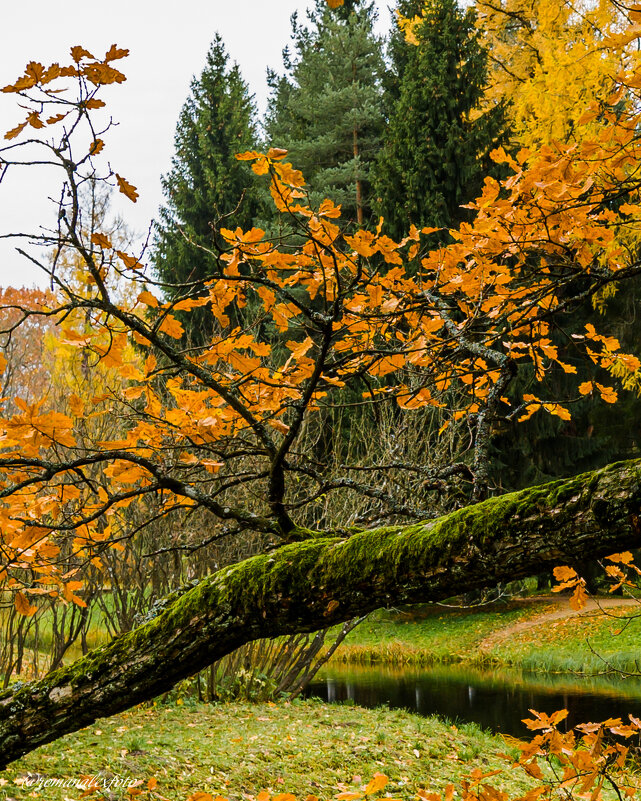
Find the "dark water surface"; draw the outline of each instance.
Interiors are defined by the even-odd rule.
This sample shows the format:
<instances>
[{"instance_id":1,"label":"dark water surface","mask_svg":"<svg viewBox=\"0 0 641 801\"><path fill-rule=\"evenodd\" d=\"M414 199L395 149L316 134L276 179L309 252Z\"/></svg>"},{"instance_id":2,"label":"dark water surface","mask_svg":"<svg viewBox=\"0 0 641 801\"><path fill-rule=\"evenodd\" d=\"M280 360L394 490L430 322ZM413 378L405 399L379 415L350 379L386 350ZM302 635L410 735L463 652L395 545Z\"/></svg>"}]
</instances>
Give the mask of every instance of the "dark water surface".
<instances>
[{"instance_id":1,"label":"dark water surface","mask_svg":"<svg viewBox=\"0 0 641 801\"><path fill-rule=\"evenodd\" d=\"M401 708L426 716L437 714L459 722L476 722L484 728L515 736L524 736L528 732L521 719L530 716L528 709L549 713L559 709L568 709L570 713L566 722L568 728L582 722L603 720L610 717L621 717L626 721L629 713L641 718L641 678L583 677L565 674L544 674L513 670L478 670L452 665L440 665L431 669L395 668L375 666L333 666L324 670L311 685L307 694L331 702L351 702L366 707L387 705L391 708Z\"/></svg>"}]
</instances>

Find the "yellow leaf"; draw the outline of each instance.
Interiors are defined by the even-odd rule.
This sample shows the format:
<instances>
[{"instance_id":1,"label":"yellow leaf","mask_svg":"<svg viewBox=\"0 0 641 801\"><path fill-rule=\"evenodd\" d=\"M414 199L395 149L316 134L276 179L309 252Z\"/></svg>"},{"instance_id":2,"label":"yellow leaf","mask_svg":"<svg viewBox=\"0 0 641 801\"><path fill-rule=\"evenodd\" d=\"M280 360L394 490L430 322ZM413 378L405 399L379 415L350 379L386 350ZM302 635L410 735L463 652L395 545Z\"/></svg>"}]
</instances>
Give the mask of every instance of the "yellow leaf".
<instances>
[{"instance_id":1,"label":"yellow leaf","mask_svg":"<svg viewBox=\"0 0 641 801\"><path fill-rule=\"evenodd\" d=\"M370 781L364 791L366 795L369 795L378 792L385 787L388 781L388 777L381 773L376 773Z\"/></svg>"},{"instance_id":2,"label":"yellow leaf","mask_svg":"<svg viewBox=\"0 0 641 801\"><path fill-rule=\"evenodd\" d=\"M281 421L277 419L273 419L268 421L270 426L280 432L284 434L288 434L290 427Z\"/></svg>"},{"instance_id":3,"label":"yellow leaf","mask_svg":"<svg viewBox=\"0 0 641 801\"><path fill-rule=\"evenodd\" d=\"M555 579L562 582L576 580L578 576L575 569L568 566L558 566L553 569L553 574Z\"/></svg>"},{"instance_id":4,"label":"yellow leaf","mask_svg":"<svg viewBox=\"0 0 641 801\"><path fill-rule=\"evenodd\" d=\"M25 595L18 591L13 602L18 613L24 616L29 617L33 615L37 611L37 607L31 605Z\"/></svg>"},{"instance_id":5,"label":"yellow leaf","mask_svg":"<svg viewBox=\"0 0 641 801\"><path fill-rule=\"evenodd\" d=\"M131 185L128 181L118 174L116 175L119 191L135 203L138 199L139 195L135 186Z\"/></svg>"},{"instance_id":6,"label":"yellow leaf","mask_svg":"<svg viewBox=\"0 0 641 801\"><path fill-rule=\"evenodd\" d=\"M147 785L147 789L151 791L152 790L154 790L158 783L157 779L155 777L151 777L148 781Z\"/></svg>"},{"instance_id":7,"label":"yellow leaf","mask_svg":"<svg viewBox=\"0 0 641 801\"><path fill-rule=\"evenodd\" d=\"M269 171L269 163L265 157L260 157L252 166L252 170L258 175L266 175Z\"/></svg>"},{"instance_id":8,"label":"yellow leaf","mask_svg":"<svg viewBox=\"0 0 641 801\"><path fill-rule=\"evenodd\" d=\"M600 384L596 382L596 386L600 394L602 399L607 403L612 404L616 403L618 399L618 395L616 391L611 387L607 387Z\"/></svg>"},{"instance_id":9,"label":"yellow leaf","mask_svg":"<svg viewBox=\"0 0 641 801\"><path fill-rule=\"evenodd\" d=\"M615 562L619 562L626 565L632 563L634 558L632 553L629 551L625 551L627 552L616 553L606 557L610 561Z\"/></svg>"},{"instance_id":10,"label":"yellow leaf","mask_svg":"<svg viewBox=\"0 0 641 801\"><path fill-rule=\"evenodd\" d=\"M248 151L241 153L235 154L235 159L243 161L248 161L255 160L262 157L262 154L256 151Z\"/></svg>"},{"instance_id":11,"label":"yellow leaf","mask_svg":"<svg viewBox=\"0 0 641 801\"><path fill-rule=\"evenodd\" d=\"M86 608L87 604L83 599L78 596L74 594L72 594L70 598L70 601L76 605L82 608Z\"/></svg>"},{"instance_id":12,"label":"yellow leaf","mask_svg":"<svg viewBox=\"0 0 641 801\"><path fill-rule=\"evenodd\" d=\"M335 9L340 7L344 4L344 0L327 0L327 4L331 9Z\"/></svg>"},{"instance_id":13,"label":"yellow leaf","mask_svg":"<svg viewBox=\"0 0 641 801\"><path fill-rule=\"evenodd\" d=\"M224 463L215 461L210 459L200 459L199 462L202 466L204 466L207 472L215 474L224 466Z\"/></svg>"},{"instance_id":14,"label":"yellow leaf","mask_svg":"<svg viewBox=\"0 0 641 801\"><path fill-rule=\"evenodd\" d=\"M29 114L27 119L30 126L36 129L41 129L45 127L46 123L41 120L38 112L33 112Z\"/></svg>"},{"instance_id":15,"label":"yellow leaf","mask_svg":"<svg viewBox=\"0 0 641 801\"><path fill-rule=\"evenodd\" d=\"M333 218L339 218L341 215L341 205L336 206L331 200L325 198L320 205L318 214L322 217Z\"/></svg>"},{"instance_id":16,"label":"yellow leaf","mask_svg":"<svg viewBox=\"0 0 641 801\"><path fill-rule=\"evenodd\" d=\"M564 407L558 404L554 404L544 403L543 406L546 411L553 415L557 416L563 420L571 420L571 415L569 411Z\"/></svg>"},{"instance_id":17,"label":"yellow leaf","mask_svg":"<svg viewBox=\"0 0 641 801\"><path fill-rule=\"evenodd\" d=\"M276 160L284 158L288 153L288 149L278 148L273 147L268 150L267 155L268 158Z\"/></svg>"},{"instance_id":18,"label":"yellow leaf","mask_svg":"<svg viewBox=\"0 0 641 801\"><path fill-rule=\"evenodd\" d=\"M139 385L126 388L122 390L122 396L127 400L134 400L140 398L144 394L145 390L144 386Z\"/></svg>"}]
</instances>

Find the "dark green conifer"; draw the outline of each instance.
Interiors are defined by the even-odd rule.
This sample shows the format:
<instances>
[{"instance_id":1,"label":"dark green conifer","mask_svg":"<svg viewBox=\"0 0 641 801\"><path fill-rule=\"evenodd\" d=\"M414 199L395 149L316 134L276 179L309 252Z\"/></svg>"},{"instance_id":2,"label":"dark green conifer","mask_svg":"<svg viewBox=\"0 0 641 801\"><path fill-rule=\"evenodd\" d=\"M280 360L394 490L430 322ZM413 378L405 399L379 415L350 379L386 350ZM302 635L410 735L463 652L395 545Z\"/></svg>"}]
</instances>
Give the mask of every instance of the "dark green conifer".
<instances>
[{"instance_id":1,"label":"dark green conifer","mask_svg":"<svg viewBox=\"0 0 641 801\"><path fill-rule=\"evenodd\" d=\"M272 90L266 125L267 140L270 145L288 148L293 166L302 170L309 186L313 203L328 197L343 205L343 220L365 224L371 218L371 169L380 148L384 124L382 85L384 66L381 41L373 32L376 17L373 4L360 0L350 0L336 10L330 10L324 0L317 0L315 9L308 13L309 26L300 24L296 16L292 17L293 56L285 50L285 76L270 73L269 79Z\"/></svg>"},{"instance_id":2,"label":"dark green conifer","mask_svg":"<svg viewBox=\"0 0 641 801\"><path fill-rule=\"evenodd\" d=\"M432 0L428 3L411 0L401 0L398 11L411 18L423 9L424 19L415 29L418 45L407 43L399 33L392 34L390 46L391 70L386 85L390 118L385 137L385 143L375 170L376 208L386 219L388 232L395 237L402 237L411 224L450 227L465 219L465 212L459 207L479 194L484 177L491 172L492 165L488 153L500 143L505 127L504 107L482 108L487 74L487 55L479 40L472 8L463 12L455 0Z\"/></svg>"},{"instance_id":3,"label":"dark green conifer","mask_svg":"<svg viewBox=\"0 0 641 801\"><path fill-rule=\"evenodd\" d=\"M217 34L210 48L202 74L191 82L191 92L182 109L175 133L175 150L170 171L162 180L166 206L160 210L160 219L156 225L153 258L154 267L159 278L165 285L166 294L171 297L185 293L185 284L207 280L215 275L216 259L200 247L215 250L220 244L212 226L219 220L223 226L251 228L261 207L260 190L253 174L246 164L235 159L235 154L256 147L257 137L254 102L236 64L231 64L221 38ZM197 344L205 343L212 332L213 320L206 308L189 314L184 321L189 324L192 341Z\"/></svg>"}]
</instances>

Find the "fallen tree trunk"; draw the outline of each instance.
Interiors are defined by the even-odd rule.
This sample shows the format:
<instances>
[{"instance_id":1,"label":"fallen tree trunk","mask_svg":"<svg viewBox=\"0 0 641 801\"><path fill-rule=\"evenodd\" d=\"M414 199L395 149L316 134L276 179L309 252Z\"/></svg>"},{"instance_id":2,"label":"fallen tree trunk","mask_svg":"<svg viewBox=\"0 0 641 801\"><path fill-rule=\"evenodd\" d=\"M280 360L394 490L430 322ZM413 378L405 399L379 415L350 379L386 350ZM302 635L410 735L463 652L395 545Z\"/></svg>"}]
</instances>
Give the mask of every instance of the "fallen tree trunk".
<instances>
[{"instance_id":1,"label":"fallen tree trunk","mask_svg":"<svg viewBox=\"0 0 641 801\"><path fill-rule=\"evenodd\" d=\"M37 747L161 693L245 643L255 639L316 630L389 605L440 600L462 592L524 577L553 567L641 545L641 460L616 464L592 473L498 497L428 522L361 532L348 538L317 535L283 547L273 553L257 556L213 574L185 594L173 597L159 616L46 678L0 694L0 768Z\"/></svg>"}]
</instances>

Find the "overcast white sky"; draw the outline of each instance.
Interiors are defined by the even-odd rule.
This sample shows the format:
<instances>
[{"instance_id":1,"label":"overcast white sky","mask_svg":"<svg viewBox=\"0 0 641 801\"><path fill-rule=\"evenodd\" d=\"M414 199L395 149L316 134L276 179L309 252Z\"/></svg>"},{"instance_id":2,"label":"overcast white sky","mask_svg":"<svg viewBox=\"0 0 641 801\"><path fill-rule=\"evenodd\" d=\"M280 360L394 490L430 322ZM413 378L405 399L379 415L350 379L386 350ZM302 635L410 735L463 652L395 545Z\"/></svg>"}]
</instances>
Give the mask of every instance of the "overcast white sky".
<instances>
[{"instance_id":1,"label":"overcast white sky","mask_svg":"<svg viewBox=\"0 0 641 801\"><path fill-rule=\"evenodd\" d=\"M139 188L140 198L135 206L124 199L120 208L135 231L145 232L161 201L160 175L168 170L173 148L173 136L178 113L187 95L191 78L201 72L207 50L216 31L220 32L232 58L238 62L263 111L266 100L266 67L281 69L281 49L289 42L291 13L298 9L302 14L308 5L307 0L164 0L111 0L107 3L73 0L57 3L46 0L32 0L27 4L3 2L1 17L3 37L0 61L0 87L17 79L28 61L69 63L69 47L80 43L99 57L114 43L131 49L131 55L120 63L129 80L106 95L112 116L121 124L110 132L105 151L114 169ZM54 208L45 199L56 187L34 169L9 174L0 186L0 232L33 230L41 223L51 223ZM0 285L27 286L42 282L36 268L31 268L4 243L0 241ZM16 105L16 95L0 93L0 137L25 116ZM388 27L390 0L377 0L381 34Z\"/></svg>"}]
</instances>

